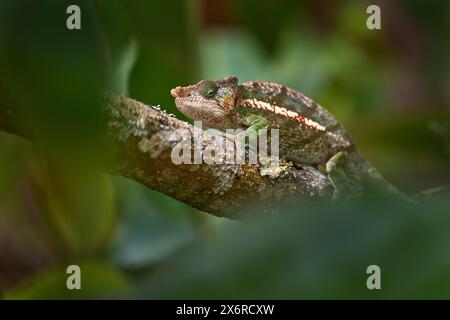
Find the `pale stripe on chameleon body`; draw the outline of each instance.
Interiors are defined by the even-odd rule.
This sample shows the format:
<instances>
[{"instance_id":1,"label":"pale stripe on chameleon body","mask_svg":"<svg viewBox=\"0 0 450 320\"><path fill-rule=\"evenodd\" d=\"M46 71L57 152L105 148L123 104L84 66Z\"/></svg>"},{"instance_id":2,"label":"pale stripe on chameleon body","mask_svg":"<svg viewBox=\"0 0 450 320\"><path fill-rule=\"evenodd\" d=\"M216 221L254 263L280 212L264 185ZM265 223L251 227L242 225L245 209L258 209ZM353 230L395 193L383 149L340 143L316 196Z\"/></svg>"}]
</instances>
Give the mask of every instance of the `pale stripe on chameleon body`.
<instances>
[{"instance_id":1,"label":"pale stripe on chameleon body","mask_svg":"<svg viewBox=\"0 0 450 320\"><path fill-rule=\"evenodd\" d=\"M244 106L251 108L266 110L293 120L298 122L304 125L315 129L319 131L324 131L327 129L318 123L299 114L291 110L272 104L262 101L252 98L254 99L246 99L242 102Z\"/></svg>"}]
</instances>

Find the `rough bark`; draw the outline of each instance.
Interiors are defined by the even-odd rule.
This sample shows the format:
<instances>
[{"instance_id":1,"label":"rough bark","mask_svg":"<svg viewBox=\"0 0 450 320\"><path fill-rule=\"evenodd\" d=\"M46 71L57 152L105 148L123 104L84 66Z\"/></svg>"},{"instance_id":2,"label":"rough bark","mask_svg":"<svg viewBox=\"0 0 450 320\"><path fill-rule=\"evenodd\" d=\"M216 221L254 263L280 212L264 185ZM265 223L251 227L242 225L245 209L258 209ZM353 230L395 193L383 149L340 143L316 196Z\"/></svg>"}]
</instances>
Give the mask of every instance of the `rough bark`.
<instances>
[{"instance_id":1,"label":"rough bark","mask_svg":"<svg viewBox=\"0 0 450 320\"><path fill-rule=\"evenodd\" d=\"M313 167L308 166L298 167L281 160L279 170L271 175L264 174L266 168L261 164L174 164L171 158L173 147L185 139L190 139L186 143L197 143L197 147L203 149L214 144L234 143L222 137L211 135L185 122L178 120L159 109L128 98L110 93L104 93L107 129L107 142L113 157L110 162L114 165L109 171L132 179L152 189L170 196L198 209L217 215L230 217L241 216L256 205L259 211L278 200L285 200L291 202L318 200L326 201L330 199L333 189L327 177ZM185 131L178 135L179 130Z\"/></svg>"},{"instance_id":2,"label":"rough bark","mask_svg":"<svg viewBox=\"0 0 450 320\"><path fill-rule=\"evenodd\" d=\"M262 164L177 164L172 161L173 148L181 142L203 150L216 144L227 145L234 143L220 136L210 135L202 130L175 118L156 107L150 106L132 99L109 92L104 92L102 97L104 132L106 164L104 170L109 173L124 176L203 211L219 216L240 217L247 213L264 212L276 201L284 201L295 203L309 201L330 201L333 188L327 177L315 168L310 166L293 166L292 163L281 160L278 170L269 170ZM5 121L0 120L0 129L20 134L20 130L15 130L10 121L4 115L12 113L3 104L0 108L0 114ZM257 207L256 211L250 209Z\"/></svg>"}]
</instances>

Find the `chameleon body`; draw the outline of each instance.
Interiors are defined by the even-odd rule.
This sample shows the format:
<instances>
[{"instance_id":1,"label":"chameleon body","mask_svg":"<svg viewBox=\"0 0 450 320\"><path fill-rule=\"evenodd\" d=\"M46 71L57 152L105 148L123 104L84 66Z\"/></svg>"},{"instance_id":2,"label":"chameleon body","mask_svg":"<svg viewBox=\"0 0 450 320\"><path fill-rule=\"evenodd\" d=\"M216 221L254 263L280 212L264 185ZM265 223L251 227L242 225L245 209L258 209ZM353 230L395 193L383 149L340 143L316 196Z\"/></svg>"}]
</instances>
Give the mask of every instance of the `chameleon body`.
<instances>
[{"instance_id":1,"label":"chameleon body","mask_svg":"<svg viewBox=\"0 0 450 320\"><path fill-rule=\"evenodd\" d=\"M228 77L216 81L208 80L203 80L193 85L171 89L171 93L179 110L192 120L201 121L208 127L224 131L228 129L243 129L248 131L257 132L262 129L279 128L279 153L281 158L299 165L324 165L328 175L335 188L334 198L338 199L359 196L373 196L377 197L394 196L404 197L402 193L384 179L378 171L359 153L350 136L346 131L329 112L309 98L297 91L279 84L260 81L249 81L239 85L236 77Z\"/></svg>"}]
</instances>

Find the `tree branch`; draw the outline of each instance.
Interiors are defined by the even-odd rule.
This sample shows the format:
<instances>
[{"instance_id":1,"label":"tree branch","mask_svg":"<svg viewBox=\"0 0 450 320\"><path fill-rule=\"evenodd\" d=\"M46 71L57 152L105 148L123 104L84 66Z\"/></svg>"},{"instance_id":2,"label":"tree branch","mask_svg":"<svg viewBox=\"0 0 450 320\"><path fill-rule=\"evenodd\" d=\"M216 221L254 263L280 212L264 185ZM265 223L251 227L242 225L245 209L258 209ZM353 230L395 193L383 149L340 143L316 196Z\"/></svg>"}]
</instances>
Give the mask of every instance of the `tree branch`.
<instances>
[{"instance_id":1,"label":"tree branch","mask_svg":"<svg viewBox=\"0 0 450 320\"><path fill-rule=\"evenodd\" d=\"M212 136L199 129L172 117L158 109L128 98L106 92L104 102L106 109L107 138L108 150L112 151L112 167L109 172L127 177L155 190L170 196L198 209L220 216L235 217L243 215L257 203L259 210L278 200L295 201L330 200L333 188L327 177L311 166L295 167L290 162L280 161L280 169L275 176L263 175L264 168L262 164L174 164L171 158L173 147L185 139L192 137L198 141L199 147L203 150L209 145L234 143L219 136ZM178 134L179 130L185 130L184 134Z\"/></svg>"},{"instance_id":2,"label":"tree branch","mask_svg":"<svg viewBox=\"0 0 450 320\"><path fill-rule=\"evenodd\" d=\"M215 215L235 218L243 216L256 206L261 213L276 201L302 202L309 201L329 201L333 191L333 187L326 176L311 166L293 167L292 163L281 160L277 172L269 171L261 164L175 164L172 160L173 147L185 142L202 150L210 146L233 144L233 142L218 136L209 135L204 131L185 122L178 120L156 107L149 106L135 100L109 92L104 92L102 96L106 161L104 170L109 173L124 176L162 193L170 196L198 209ZM0 104L0 129L20 135L21 130L14 129L11 110Z\"/></svg>"}]
</instances>

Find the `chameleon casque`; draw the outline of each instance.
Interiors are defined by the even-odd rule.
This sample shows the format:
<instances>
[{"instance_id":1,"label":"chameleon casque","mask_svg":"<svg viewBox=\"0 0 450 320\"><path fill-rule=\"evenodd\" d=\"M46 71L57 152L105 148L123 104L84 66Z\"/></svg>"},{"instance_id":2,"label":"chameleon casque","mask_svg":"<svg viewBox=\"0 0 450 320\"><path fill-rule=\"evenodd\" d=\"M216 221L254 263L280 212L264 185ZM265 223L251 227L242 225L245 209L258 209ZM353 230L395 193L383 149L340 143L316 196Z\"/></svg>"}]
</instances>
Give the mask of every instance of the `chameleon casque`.
<instances>
[{"instance_id":1,"label":"chameleon casque","mask_svg":"<svg viewBox=\"0 0 450 320\"><path fill-rule=\"evenodd\" d=\"M276 83L260 81L248 81L239 85L237 77L227 77L216 81L208 80L203 80L193 85L171 89L171 93L179 110L190 119L201 122L208 127L224 131L228 129L254 129L255 133L264 128L274 128L279 129L279 157L298 165L324 165L329 178L335 188L334 199L343 199L357 196L372 197L382 197L391 196L404 198L403 194L392 185L359 153L350 136L346 131L329 112L309 98L297 91Z\"/></svg>"}]
</instances>

